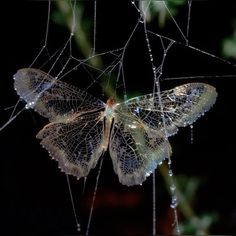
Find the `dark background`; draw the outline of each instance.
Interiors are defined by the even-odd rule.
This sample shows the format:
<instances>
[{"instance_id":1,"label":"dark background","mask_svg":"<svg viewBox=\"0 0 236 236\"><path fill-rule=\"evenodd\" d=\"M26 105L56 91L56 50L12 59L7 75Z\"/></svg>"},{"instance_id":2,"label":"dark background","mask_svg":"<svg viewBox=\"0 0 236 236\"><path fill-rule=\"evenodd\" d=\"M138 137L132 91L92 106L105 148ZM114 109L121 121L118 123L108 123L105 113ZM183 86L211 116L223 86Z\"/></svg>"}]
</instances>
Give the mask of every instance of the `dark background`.
<instances>
[{"instance_id":1,"label":"dark background","mask_svg":"<svg viewBox=\"0 0 236 236\"><path fill-rule=\"evenodd\" d=\"M34 135L48 122L32 111L26 111L0 133L1 145L0 166L1 210L0 230L4 235L11 234L24 234L35 235L40 234L61 235L76 234L76 230L66 178L57 168L57 164L49 158L47 152L41 148ZM207 114L194 124L194 143L190 145L190 131L189 127L181 129L177 135L170 138L173 150L172 160L174 173L185 176L189 179L195 177L201 180L201 184L196 194L195 201L193 206L197 216L211 211L218 215L218 219L210 230L211 234L236 234L235 153L235 120L233 114L235 107L235 78L213 78L198 79L215 86L219 94L216 104ZM19 1L15 3L4 3L1 8L2 12L0 22L1 31L0 78L1 124L7 122L10 112L3 109L15 104L18 99L13 87L13 74L20 68L29 66L43 45L47 13L47 1ZM128 187L122 186L113 171L111 161L107 153L104 159L91 227L91 234L102 234L117 235L124 234L143 235L152 233L152 182L150 177L142 186ZM222 39L232 34L236 6L233 1L214 3L207 1L193 1L189 40L191 45L221 57L221 45ZM128 37L136 22L138 16L132 7L125 1L104 2L98 1L98 20L97 47L102 51L121 47ZM175 45L170 51L163 69L163 77L173 77L203 75L217 75L236 74L236 67L186 47ZM141 25L130 44L125 59L125 66L127 89L130 93L146 93L152 90L152 76L147 57L143 51L144 47L144 38ZM82 195L83 180L77 181L71 177L72 190L75 197L75 203L78 210L83 234L86 227L92 194L98 169L96 167L88 177L85 191ZM163 234L170 200L163 180L157 169L157 210L158 232ZM49 33L49 47L56 48L68 37L70 31L51 23ZM170 24L162 33L179 41L183 41L175 26ZM197 79L187 80L162 81L163 87L168 88ZM155 56L158 52L160 45L158 38L150 37ZM186 9L182 8L183 13L182 17L177 18L184 29L186 17ZM150 26L155 32L159 32L154 22ZM101 93L93 95L105 100ZM156 62L161 59L157 57Z\"/></svg>"}]
</instances>

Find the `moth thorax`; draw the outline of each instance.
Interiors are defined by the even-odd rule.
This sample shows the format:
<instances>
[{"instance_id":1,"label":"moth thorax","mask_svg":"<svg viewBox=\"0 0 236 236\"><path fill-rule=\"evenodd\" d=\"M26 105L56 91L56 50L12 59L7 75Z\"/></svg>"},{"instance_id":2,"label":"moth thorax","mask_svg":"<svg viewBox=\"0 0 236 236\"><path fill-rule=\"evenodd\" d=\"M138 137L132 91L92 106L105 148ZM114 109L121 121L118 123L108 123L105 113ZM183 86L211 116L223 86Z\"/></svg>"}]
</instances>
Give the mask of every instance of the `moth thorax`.
<instances>
[{"instance_id":1,"label":"moth thorax","mask_svg":"<svg viewBox=\"0 0 236 236\"><path fill-rule=\"evenodd\" d=\"M115 105L116 101L114 97L111 97L107 100L106 105L109 107L113 107Z\"/></svg>"},{"instance_id":2,"label":"moth thorax","mask_svg":"<svg viewBox=\"0 0 236 236\"><path fill-rule=\"evenodd\" d=\"M108 99L106 104L105 115L108 119L112 119L113 117L113 113L114 109L116 102L115 104L115 99L112 97Z\"/></svg>"}]
</instances>

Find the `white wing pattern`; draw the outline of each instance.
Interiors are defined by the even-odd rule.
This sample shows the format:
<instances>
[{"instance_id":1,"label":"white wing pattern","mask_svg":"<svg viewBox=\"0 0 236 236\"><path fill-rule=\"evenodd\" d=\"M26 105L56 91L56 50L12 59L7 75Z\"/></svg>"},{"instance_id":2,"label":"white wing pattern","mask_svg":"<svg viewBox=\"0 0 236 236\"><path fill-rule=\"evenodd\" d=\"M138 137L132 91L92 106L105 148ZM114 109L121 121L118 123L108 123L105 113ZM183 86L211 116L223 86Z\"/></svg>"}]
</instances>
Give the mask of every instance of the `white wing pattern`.
<instances>
[{"instance_id":1,"label":"white wing pattern","mask_svg":"<svg viewBox=\"0 0 236 236\"><path fill-rule=\"evenodd\" d=\"M78 179L88 175L91 169L95 167L99 158L109 145L109 151L112 159L114 171L118 176L121 183L128 186L140 184L152 173L163 160L170 157L171 153L171 147L167 138L168 136L173 135L178 131L178 127L185 126L194 123L198 117L204 114L215 103L217 95L214 87L203 83L191 83L180 86L170 90L164 91L159 95L157 93L136 97L119 104L112 103L110 99L106 104L90 95L85 91L78 89L73 86L57 80L46 73L36 69L26 68L18 71L14 77L15 81L15 88L19 96L27 102L26 108L32 108L40 114L49 119L51 123L47 125L37 134L37 138L42 139L41 143L49 152L53 159L57 160L59 164L59 168L66 173L76 176Z\"/></svg>"}]
</instances>

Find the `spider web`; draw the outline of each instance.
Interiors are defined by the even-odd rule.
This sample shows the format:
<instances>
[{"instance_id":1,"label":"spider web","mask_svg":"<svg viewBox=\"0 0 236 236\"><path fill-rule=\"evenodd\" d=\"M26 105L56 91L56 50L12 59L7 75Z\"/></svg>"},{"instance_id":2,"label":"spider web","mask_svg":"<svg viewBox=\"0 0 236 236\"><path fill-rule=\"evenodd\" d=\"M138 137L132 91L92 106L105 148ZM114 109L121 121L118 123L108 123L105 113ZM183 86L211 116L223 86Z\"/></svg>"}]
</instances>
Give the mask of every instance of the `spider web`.
<instances>
[{"instance_id":1,"label":"spider web","mask_svg":"<svg viewBox=\"0 0 236 236\"><path fill-rule=\"evenodd\" d=\"M54 6L43 3L42 11L48 20L47 24L41 27L42 31L39 33L46 32L45 40L40 39L40 42L44 42L38 54L35 58L29 67L34 67L44 70L56 79L74 83L86 93L87 91L103 99L115 93L119 99L125 100L132 95L139 95L148 93L152 90L153 94L158 93L165 88L173 88L173 86L181 84L187 80L191 82L197 80L214 84L220 84L215 79L231 77L235 72L235 65L227 60L217 56L219 53L211 50L211 40L207 40L206 32L199 36L200 40L196 37L190 37L192 30L198 26L195 25L191 26L192 19L196 17L193 12L197 3L188 1L184 10L185 17L181 18L173 14L167 2L162 3L170 16L169 25L163 30L156 30L154 22L148 24L144 19L147 10L152 4L148 0L146 5L138 2L129 2L118 7L118 21L114 20L112 29L106 24L105 19L116 19L110 16L115 12L107 9L115 9L107 3L104 11L99 3L89 2L83 3L91 13L90 17L94 17L93 21L94 29L92 37L92 45L90 55L87 57L82 56L80 52L76 50L75 37L76 30L80 27L76 21L78 13L76 9L76 1L69 1L69 9L72 13L72 19L70 23L70 32L60 33L60 37L54 46L53 27L54 26L51 22L52 10L48 11L50 14L47 18L47 11L44 9L52 9ZM3 125L4 129L22 111L18 109L18 102L14 109L10 109L10 117ZM127 20L122 22L122 14L127 14L131 14L128 19L129 25L125 28ZM190 55L196 57L197 64L194 60L192 68L188 59ZM174 193L172 199L172 205L175 210L176 194ZM105 13L107 18L98 17ZM170 168L169 176L172 177L172 169ZM207 12L212 14L212 8ZM29 33L28 27L25 33ZM107 38L102 34L106 33ZM95 8L97 11L90 10ZM37 12L34 8L33 12ZM134 91L142 91L138 93ZM123 27L116 27L119 25Z\"/></svg>"}]
</instances>

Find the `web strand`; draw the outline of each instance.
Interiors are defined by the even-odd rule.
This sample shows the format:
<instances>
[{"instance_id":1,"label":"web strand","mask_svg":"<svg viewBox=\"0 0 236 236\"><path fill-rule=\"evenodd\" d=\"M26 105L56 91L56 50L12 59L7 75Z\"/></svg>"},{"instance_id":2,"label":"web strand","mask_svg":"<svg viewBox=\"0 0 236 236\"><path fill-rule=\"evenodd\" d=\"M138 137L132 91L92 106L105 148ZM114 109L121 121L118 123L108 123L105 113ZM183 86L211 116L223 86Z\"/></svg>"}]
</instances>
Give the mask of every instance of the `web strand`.
<instances>
[{"instance_id":1,"label":"web strand","mask_svg":"<svg viewBox=\"0 0 236 236\"><path fill-rule=\"evenodd\" d=\"M188 0L187 5L188 3L188 12L187 25L186 36L187 40L186 45L188 45L189 36L190 22L191 16L191 12L192 0Z\"/></svg>"},{"instance_id":2,"label":"web strand","mask_svg":"<svg viewBox=\"0 0 236 236\"><path fill-rule=\"evenodd\" d=\"M93 44L92 55L95 55L96 51L96 40L97 24L97 2L98 1L94 0L94 18L93 23L94 21L93 26Z\"/></svg>"},{"instance_id":3,"label":"web strand","mask_svg":"<svg viewBox=\"0 0 236 236\"><path fill-rule=\"evenodd\" d=\"M44 50L46 49L48 40L48 35L50 22L51 6L51 0L48 0L48 5L47 18L46 27L45 36L44 43L42 47L37 55L29 67L32 67L38 59Z\"/></svg>"},{"instance_id":4,"label":"web strand","mask_svg":"<svg viewBox=\"0 0 236 236\"><path fill-rule=\"evenodd\" d=\"M153 60L153 56L151 47L148 35L147 27L146 26L146 22L144 22L144 30L146 42L149 54L150 61L153 73L154 80L155 84L155 88L157 89L158 98L162 115L162 121L164 129L166 139L168 139L167 131L166 126L166 122L164 116L164 110L162 101L161 97L160 78L162 75L162 71L163 67L168 51L171 47L174 42L172 41L171 40L166 49L163 43L162 38L160 38L162 47L164 52L161 63L157 70L154 64ZM174 215L174 223L173 223L176 227L176 234L179 235L180 233L179 225L178 221L177 208L176 210L178 200L176 195L175 190L171 191L172 195L172 199L171 208L173 209ZM170 159L171 153L170 155L169 153L168 158L169 176L173 185L175 186L175 184L173 178L173 173L171 163L171 157ZM156 213L153 212L153 225L156 224ZM156 205L154 195L153 198L153 208L156 212ZM155 194L155 188L154 184L155 180L153 176L153 191ZM156 231L153 226L153 235L155 235ZM145 13L144 11L144 15L145 17ZM157 77L157 73L158 71L158 75Z\"/></svg>"},{"instance_id":5,"label":"web strand","mask_svg":"<svg viewBox=\"0 0 236 236\"><path fill-rule=\"evenodd\" d=\"M93 194L92 201L91 205L90 210L88 221L85 235L89 235L90 228L92 217L94 206L95 201L98 187L99 180L102 167L104 156L103 153L101 158L99 167L98 172L96 179L95 187L94 190Z\"/></svg>"},{"instance_id":6,"label":"web strand","mask_svg":"<svg viewBox=\"0 0 236 236\"><path fill-rule=\"evenodd\" d=\"M165 1L162 1L162 2L164 5L172 20L181 34L187 44L188 40L181 29L179 25L173 16L168 7L169 6L167 6ZM190 21L190 18L189 19Z\"/></svg>"},{"instance_id":7,"label":"web strand","mask_svg":"<svg viewBox=\"0 0 236 236\"><path fill-rule=\"evenodd\" d=\"M74 216L77 228L77 230L79 233L81 229L80 228L80 224L76 213L76 209L75 206L72 192L71 188L70 179L69 181L69 177L66 173L65 177L66 176L67 183L70 197L71 202Z\"/></svg>"},{"instance_id":8,"label":"web strand","mask_svg":"<svg viewBox=\"0 0 236 236\"><path fill-rule=\"evenodd\" d=\"M152 211L153 209L152 215L153 213L153 225L152 234L155 235L156 235L156 179L155 170L153 173L153 189L152 187L153 195L153 207Z\"/></svg>"}]
</instances>

